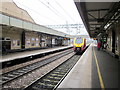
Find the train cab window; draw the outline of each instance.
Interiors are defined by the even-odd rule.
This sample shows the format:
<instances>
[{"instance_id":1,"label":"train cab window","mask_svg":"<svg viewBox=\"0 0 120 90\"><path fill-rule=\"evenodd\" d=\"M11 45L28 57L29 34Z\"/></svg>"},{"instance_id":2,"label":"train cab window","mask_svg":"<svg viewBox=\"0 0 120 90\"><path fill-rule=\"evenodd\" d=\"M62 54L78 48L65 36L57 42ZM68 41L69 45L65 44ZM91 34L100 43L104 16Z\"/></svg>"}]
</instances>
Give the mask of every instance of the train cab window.
<instances>
[{"instance_id":1,"label":"train cab window","mask_svg":"<svg viewBox=\"0 0 120 90\"><path fill-rule=\"evenodd\" d=\"M83 40L80 38L76 38L76 44L78 44L82 43Z\"/></svg>"}]
</instances>

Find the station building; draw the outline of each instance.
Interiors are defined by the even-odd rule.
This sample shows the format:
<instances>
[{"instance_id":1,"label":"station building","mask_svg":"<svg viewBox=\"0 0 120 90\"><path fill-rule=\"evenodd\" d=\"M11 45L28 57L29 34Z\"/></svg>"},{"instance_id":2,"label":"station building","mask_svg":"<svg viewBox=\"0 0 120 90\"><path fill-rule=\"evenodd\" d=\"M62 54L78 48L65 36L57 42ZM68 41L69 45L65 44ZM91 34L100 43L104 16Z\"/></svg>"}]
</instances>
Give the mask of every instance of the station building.
<instances>
[{"instance_id":1,"label":"station building","mask_svg":"<svg viewBox=\"0 0 120 90\"><path fill-rule=\"evenodd\" d=\"M2 34L0 38L1 38L2 44L2 48L5 47L8 51L25 50L32 49L36 49L50 47L65 45L67 45L69 44L70 36L64 33L54 30L50 28L48 28L44 26L36 24L34 20L32 18L28 13L28 12L18 7L13 1L14 0L8 0L8 2L7 2L3 0L0 3L0 4L2 7L0 9L0 19L1 17L0 23L1 29L2 29L0 33Z\"/></svg>"}]
</instances>

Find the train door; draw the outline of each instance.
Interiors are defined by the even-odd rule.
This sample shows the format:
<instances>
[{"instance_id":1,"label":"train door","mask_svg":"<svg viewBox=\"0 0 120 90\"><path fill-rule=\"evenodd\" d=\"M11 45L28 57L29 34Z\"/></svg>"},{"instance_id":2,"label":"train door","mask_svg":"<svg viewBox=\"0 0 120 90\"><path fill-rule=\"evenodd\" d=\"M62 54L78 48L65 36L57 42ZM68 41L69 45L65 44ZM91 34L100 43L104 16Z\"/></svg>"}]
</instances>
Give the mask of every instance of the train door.
<instances>
[{"instance_id":1,"label":"train door","mask_svg":"<svg viewBox=\"0 0 120 90\"><path fill-rule=\"evenodd\" d=\"M112 30L112 52L115 53L115 32L116 31Z\"/></svg>"}]
</instances>

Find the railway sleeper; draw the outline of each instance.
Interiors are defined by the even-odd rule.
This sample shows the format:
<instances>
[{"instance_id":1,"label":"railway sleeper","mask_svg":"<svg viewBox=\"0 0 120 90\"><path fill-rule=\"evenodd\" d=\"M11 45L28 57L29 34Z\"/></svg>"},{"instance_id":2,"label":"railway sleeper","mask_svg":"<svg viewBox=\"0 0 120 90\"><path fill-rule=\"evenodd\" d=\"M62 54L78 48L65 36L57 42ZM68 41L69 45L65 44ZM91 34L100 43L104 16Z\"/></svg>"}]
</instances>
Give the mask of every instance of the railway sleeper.
<instances>
[{"instance_id":1,"label":"railway sleeper","mask_svg":"<svg viewBox=\"0 0 120 90\"><path fill-rule=\"evenodd\" d=\"M60 75L54 74L50 74L50 76L54 76L53 77L57 75L57 76L62 77L65 75Z\"/></svg>"},{"instance_id":2,"label":"railway sleeper","mask_svg":"<svg viewBox=\"0 0 120 90\"><path fill-rule=\"evenodd\" d=\"M55 80L45 79L43 79L43 81L54 82L54 83L58 83L60 81Z\"/></svg>"}]
</instances>

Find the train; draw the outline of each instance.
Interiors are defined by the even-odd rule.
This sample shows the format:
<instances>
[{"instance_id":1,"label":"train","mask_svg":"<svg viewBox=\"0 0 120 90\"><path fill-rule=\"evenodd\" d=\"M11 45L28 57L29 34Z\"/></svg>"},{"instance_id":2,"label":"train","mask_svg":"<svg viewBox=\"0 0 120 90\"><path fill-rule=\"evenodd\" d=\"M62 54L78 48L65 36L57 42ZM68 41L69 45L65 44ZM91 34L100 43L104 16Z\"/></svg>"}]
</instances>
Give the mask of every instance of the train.
<instances>
[{"instance_id":1,"label":"train","mask_svg":"<svg viewBox=\"0 0 120 90\"><path fill-rule=\"evenodd\" d=\"M86 48L86 39L85 38L77 37L79 38L74 38L73 44L73 48L74 52L82 54L80 53L84 53L83 52Z\"/></svg>"}]
</instances>

